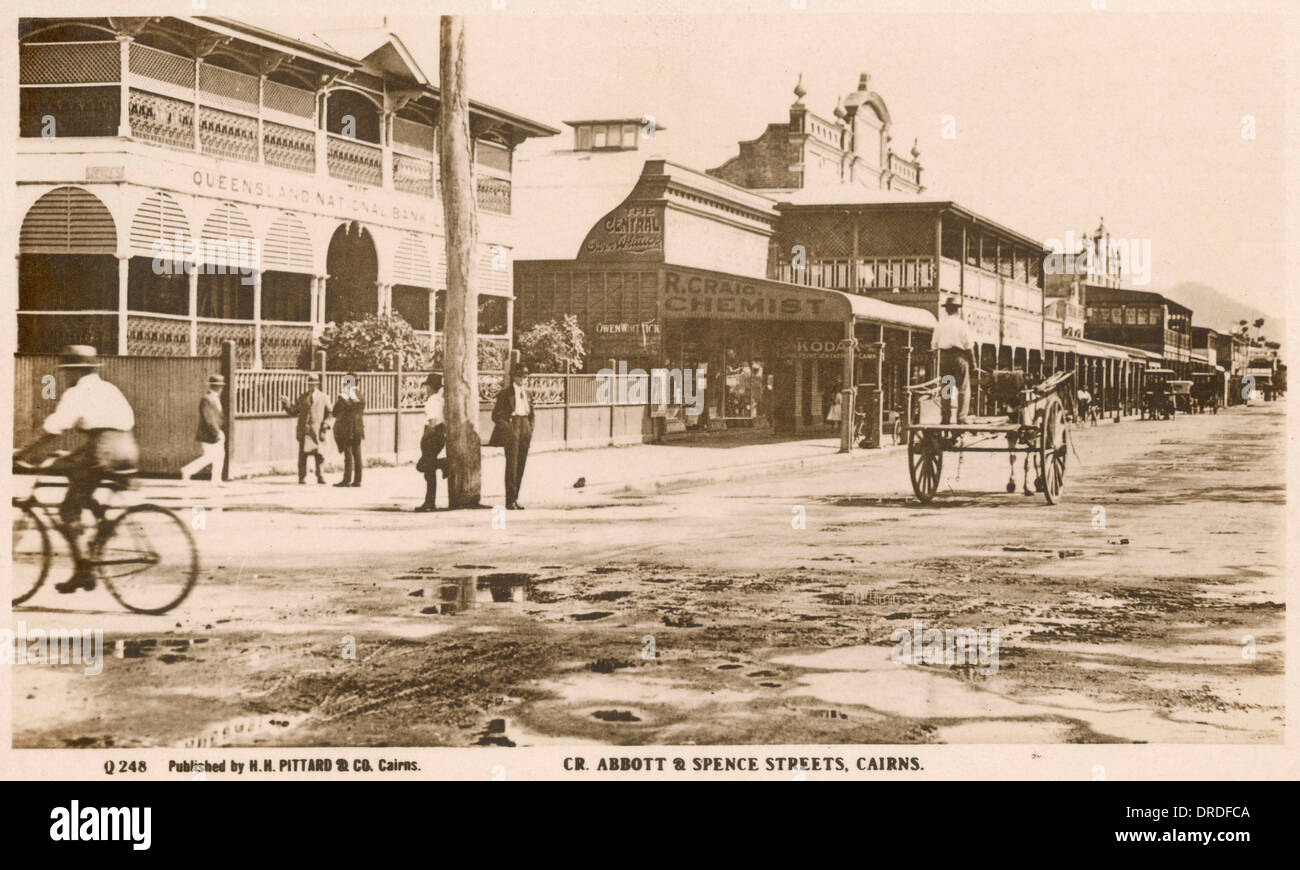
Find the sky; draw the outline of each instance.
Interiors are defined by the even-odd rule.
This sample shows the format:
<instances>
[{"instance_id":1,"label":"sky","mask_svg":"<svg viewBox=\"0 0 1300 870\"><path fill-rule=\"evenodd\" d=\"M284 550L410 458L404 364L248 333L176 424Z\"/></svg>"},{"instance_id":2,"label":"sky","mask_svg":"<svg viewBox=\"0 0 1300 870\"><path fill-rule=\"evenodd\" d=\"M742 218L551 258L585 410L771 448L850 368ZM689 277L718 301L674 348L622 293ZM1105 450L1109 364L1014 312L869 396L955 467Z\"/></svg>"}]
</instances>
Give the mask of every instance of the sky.
<instances>
[{"instance_id":1,"label":"sky","mask_svg":"<svg viewBox=\"0 0 1300 870\"><path fill-rule=\"evenodd\" d=\"M567 119L653 115L671 136L671 158L702 170L735 155L738 141L758 137L769 123L786 122L796 80L802 74L808 108L829 117L837 98L856 89L859 74L866 71L892 113L895 150L905 155L917 139L928 193L952 199L1004 225L1045 241L1095 229L1102 216L1113 238L1151 244L1151 291L1201 281L1268 312L1285 310L1280 277L1285 264L1284 137L1286 28L1274 14L1125 12L1113 1L1111 10L1028 14L975 13L823 14L809 11L762 15L582 16L471 15L467 18L468 80L473 98L560 128ZM401 36L432 80L437 76L437 18L389 16L386 25ZM568 127L562 139L530 140L525 151L572 146ZM945 117L955 122L955 137L942 136Z\"/></svg>"}]
</instances>

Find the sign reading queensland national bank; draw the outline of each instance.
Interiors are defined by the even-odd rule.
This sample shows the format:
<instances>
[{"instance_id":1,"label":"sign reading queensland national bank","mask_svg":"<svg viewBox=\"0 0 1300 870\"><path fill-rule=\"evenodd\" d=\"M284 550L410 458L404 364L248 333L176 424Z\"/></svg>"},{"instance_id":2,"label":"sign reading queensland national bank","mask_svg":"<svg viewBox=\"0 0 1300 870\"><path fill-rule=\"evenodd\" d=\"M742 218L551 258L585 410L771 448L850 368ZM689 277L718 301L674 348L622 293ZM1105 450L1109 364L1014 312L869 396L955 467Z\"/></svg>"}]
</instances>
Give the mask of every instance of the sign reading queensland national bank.
<instances>
[{"instance_id":1,"label":"sign reading queensland national bank","mask_svg":"<svg viewBox=\"0 0 1300 870\"><path fill-rule=\"evenodd\" d=\"M841 320L849 314L846 301L826 292L735 276L675 267L664 267L661 300L663 316L671 318L789 320Z\"/></svg>"},{"instance_id":2,"label":"sign reading queensland national bank","mask_svg":"<svg viewBox=\"0 0 1300 870\"><path fill-rule=\"evenodd\" d=\"M382 220L399 223L427 224L431 221L425 209L408 208L391 201L393 192L345 184L332 190L315 186L288 184L281 180L271 180L234 172L194 169L190 176L195 193L223 196L235 195L284 208L294 208L343 217L358 219Z\"/></svg>"}]
</instances>

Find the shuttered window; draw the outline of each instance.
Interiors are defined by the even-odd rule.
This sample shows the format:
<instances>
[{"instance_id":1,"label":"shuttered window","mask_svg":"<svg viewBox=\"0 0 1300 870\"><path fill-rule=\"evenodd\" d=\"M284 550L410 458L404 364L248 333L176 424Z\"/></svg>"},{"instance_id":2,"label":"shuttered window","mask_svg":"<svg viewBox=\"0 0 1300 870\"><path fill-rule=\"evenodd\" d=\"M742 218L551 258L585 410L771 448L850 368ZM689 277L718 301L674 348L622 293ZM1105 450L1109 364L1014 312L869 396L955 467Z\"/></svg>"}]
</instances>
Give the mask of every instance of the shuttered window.
<instances>
[{"instance_id":1,"label":"shuttered window","mask_svg":"<svg viewBox=\"0 0 1300 870\"><path fill-rule=\"evenodd\" d=\"M296 215L287 212L278 217L269 229L263 251L263 268L310 274L313 272L312 263L312 248L307 229Z\"/></svg>"},{"instance_id":2,"label":"shuttered window","mask_svg":"<svg viewBox=\"0 0 1300 870\"><path fill-rule=\"evenodd\" d=\"M65 186L54 189L40 197L28 211L22 223L19 244L19 253L50 253L113 254L116 249L117 238L114 221L109 211L99 199L87 191L76 187Z\"/></svg>"},{"instance_id":3,"label":"shuttered window","mask_svg":"<svg viewBox=\"0 0 1300 870\"><path fill-rule=\"evenodd\" d=\"M187 258L192 242L190 224L179 204L169 195L160 191L149 196L137 210L132 222L130 233L130 244L133 251L141 255L153 257L158 256L160 250L173 251L179 260Z\"/></svg>"},{"instance_id":4,"label":"shuttered window","mask_svg":"<svg viewBox=\"0 0 1300 870\"><path fill-rule=\"evenodd\" d=\"M394 268L394 276L397 283L421 287L433 287L433 271L432 260L428 245L416 234L408 232L402 239L398 246Z\"/></svg>"}]
</instances>

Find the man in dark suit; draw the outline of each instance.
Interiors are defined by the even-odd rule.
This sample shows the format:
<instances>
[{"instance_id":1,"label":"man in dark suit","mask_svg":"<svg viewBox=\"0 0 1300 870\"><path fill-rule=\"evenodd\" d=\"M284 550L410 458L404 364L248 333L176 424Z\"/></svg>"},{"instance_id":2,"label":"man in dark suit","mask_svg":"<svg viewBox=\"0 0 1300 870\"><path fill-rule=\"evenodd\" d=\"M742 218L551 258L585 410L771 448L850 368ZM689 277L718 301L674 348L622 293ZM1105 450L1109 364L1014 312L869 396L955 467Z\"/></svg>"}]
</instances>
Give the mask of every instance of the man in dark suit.
<instances>
[{"instance_id":1,"label":"man in dark suit","mask_svg":"<svg viewBox=\"0 0 1300 870\"><path fill-rule=\"evenodd\" d=\"M512 510L522 510L523 506L517 503L534 426L534 414L533 403L525 384L529 369L524 363L513 366L511 381L497 395L492 414L494 429L489 445L504 447L505 453L505 474L506 508Z\"/></svg>"},{"instance_id":2,"label":"man in dark suit","mask_svg":"<svg viewBox=\"0 0 1300 870\"><path fill-rule=\"evenodd\" d=\"M364 424L365 402L359 391L359 382L356 373L348 373L344 378L340 395L333 408L335 442L344 459L343 479L335 487L360 487L363 461L361 451L361 444L364 438Z\"/></svg>"}]
</instances>

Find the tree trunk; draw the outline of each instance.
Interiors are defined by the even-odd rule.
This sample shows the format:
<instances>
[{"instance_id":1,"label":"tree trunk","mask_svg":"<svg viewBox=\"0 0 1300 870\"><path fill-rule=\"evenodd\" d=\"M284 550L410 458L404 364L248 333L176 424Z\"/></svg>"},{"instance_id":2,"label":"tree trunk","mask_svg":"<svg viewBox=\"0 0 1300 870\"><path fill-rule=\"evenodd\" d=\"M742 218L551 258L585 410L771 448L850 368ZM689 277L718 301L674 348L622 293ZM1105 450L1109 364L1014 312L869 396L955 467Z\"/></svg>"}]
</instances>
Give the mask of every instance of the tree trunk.
<instances>
[{"instance_id":1,"label":"tree trunk","mask_svg":"<svg viewBox=\"0 0 1300 870\"><path fill-rule=\"evenodd\" d=\"M447 280L444 367L449 504L452 509L479 506L481 490L481 442L477 429L479 402L477 370L477 302L474 287L474 254L477 234L475 183L472 172L470 122L465 76L465 46L464 19L458 15L440 17L440 74L441 96L438 145L447 255Z\"/></svg>"}]
</instances>

